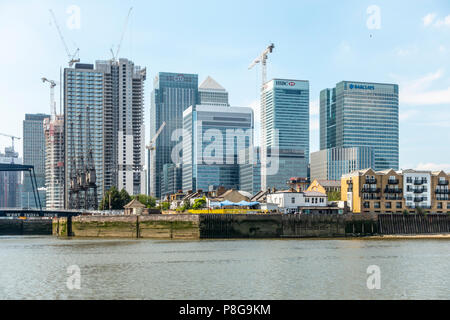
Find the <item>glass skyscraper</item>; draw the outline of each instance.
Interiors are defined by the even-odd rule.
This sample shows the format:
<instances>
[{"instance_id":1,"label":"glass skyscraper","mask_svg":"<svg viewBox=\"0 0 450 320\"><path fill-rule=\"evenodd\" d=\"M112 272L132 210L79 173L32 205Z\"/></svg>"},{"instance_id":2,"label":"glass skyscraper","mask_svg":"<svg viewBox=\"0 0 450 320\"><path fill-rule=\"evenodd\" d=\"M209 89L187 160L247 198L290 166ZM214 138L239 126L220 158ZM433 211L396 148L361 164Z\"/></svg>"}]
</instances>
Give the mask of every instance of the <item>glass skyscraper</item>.
<instances>
[{"instance_id":1,"label":"glass skyscraper","mask_svg":"<svg viewBox=\"0 0 450 320\"><path fill-rule=\"evenodd\" d=\"M270 188L285 189L287 180L292 177L307 177L308 164L309 160L309 81L301 80L279 79L273 79L264 85L261 100L261 184L262 191ZM272 166L274 159L278 162L277 168Z\"/></svg>"},{"instance_id":2,"label":"glass skyscraper","mask_svg":"<svg viewBox=\"0 0 450 320\"><path fill-rule=\"evenodd\" d=\"M36 177L37 187L41 188L45 187L45 147L44 124L44 119L50 118L50 115L44 114L25 114L25 119L23 122L23 163L26 165L33 165ZM27 207L36 207L34 199L31 181L28 175L24 175L22 198L22 206ZM46 193L45 190L39 190L39 194L42 206L45 207L45 197Z\"/></svg>"},{"instance_id":3,"label":"glass skyscraper","mask_svg":"<svg viewBox=\"0 0 450 320\"><path fill-rule=\"evenodd\" d=\"M163 168L164 164L173 163L172 158L172 153L173 149L181 139L182 134L178 135L179 140L172 140L172 134L177 134L176 130L182 130L183 126L183 113L188 107L196 104L198 100L198 75L194 74L186 74L161 72L155 77L154 84L154 89L151 97L150 120L150 138L153 138L163 122L167 123L155 143L155 151L151 153L150 164L149 170L150 174L149 184L150 188L150 194L157 197L161 197L161 180L163 177Z\"/></svg>"},{"instance_id":4,"label":"glass skyscraper","mask_svg":"<svg viewBox=\"0 0 450 320\"><path fill-rule=\"evenodd\" d=\"M330 148L311 153L310 176L311 182L315 179L324 180L340 180L342 175L347 174L353 171L370 168L373 168L374 156L372 148L368 147L353 147L351 148Z\"/></svg>"},{"instance_id":5,"label":"glass skyscraper","mask_svg":"<svg viewBox=\"0 0 450 320\"><path fill-rule=\"evenodd\" d=\"M399 108L398 85L394 84L343 81L337 84L335 88L323 90L320 95L320 144L321 150L329 148L372 147L374 154L374 160L373 169L378 171L391 168L397 171L399 166Z\"/></svg>"},{"instance_id":6,"label":"glass skyscraper","mask_svg":"<svg viewBox=\"0 0 450 320\"><path fill-rule=\"evenodd\" d=\"M185 133L183 140L183 192L200 190L204 191L220 187L239 189L239 163L243 160L239 158L239 151L245 149L250 150L253 145L253 112L252 108L236 107L228 107L205 105L190 106L183 114L184 121L183 126Z\"/></svg>"},{"instance_id":7,"label":"glass skyscraper","mask_svg":"<svg viewBox=\"0 0 450 320\"><path fill-rule=\"evenodd\" d=\"M86 163L89 147L91 147L93 152L93 158L96 171L98 199L100 202L104 193L104 154L104 138L103 134L104 116L104 99L105 75L102 71L95 70L93 64L83 64L77 63L74 68L66 68L64 71L64 132L65 144L65 196L66 208L69 208L69 195L71 176L74 172L73 163L75 163L77 170L83 169Z\"/></svg>"}]
</instances>

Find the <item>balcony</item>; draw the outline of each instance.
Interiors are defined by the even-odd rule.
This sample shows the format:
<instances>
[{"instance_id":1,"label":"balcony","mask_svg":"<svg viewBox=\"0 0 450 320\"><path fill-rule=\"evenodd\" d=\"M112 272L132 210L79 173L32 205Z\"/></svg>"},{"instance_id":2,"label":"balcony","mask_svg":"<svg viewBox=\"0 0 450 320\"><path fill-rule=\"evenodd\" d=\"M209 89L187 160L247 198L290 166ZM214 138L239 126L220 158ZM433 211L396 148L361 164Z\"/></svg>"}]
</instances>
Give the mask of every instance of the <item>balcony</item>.
<instances>
[{"instance_id":1,"label":"balcony","mask_svg":"<svg viewBox=\"0 0 450 320\"><path fill-rule=\"evenodd\" d=\"M413 189L413 192L417 194L419 193L423 193L426 192L426 189L422 187L423 188L417 188Z\"/></svg>"},{"instance_id":2,"label":"balcony","mask_svg":"<svg viewBox=\"0 0 450 320\"><path fill-rule=\"evenodd\" d=\"M377 179L373 178L366 178L366 184L375 184L377 183Z\"/></svg>"},{"instance_id":3,"label":"balcony","mask_svg":"<svg viewBox=\"0 0 450 320\"><path fill-rule=\"evenodd\" d=\"M389 193L398 194L402 193L402 189L390 188L385 188L384 193Z\"/></svg>"},{"instance_id":4,"label":"balcony","mask_svg":"<svg viewBox=\"0 0 450 320\"><path fill-rule=\"evenodd\" d=\"M425 179L416 179L418 180L414 180L414 185L421 185L427 183L427 180Z\"/></svg>"},{"instance_id":5,"label":"balcony","mask_svg":"<svg viewBox=\"0 0 450 320\"><path fill-rule=\"evenodd\" d=\"M414 200L414 202L420 202L424 201L424 198L422 197L415 197Z\"/></svg>"},{"instance_id":6,"label":"balcony","mask_svg":"<svg viewBox=\"0 0 450 320\"><path fill-rule=\"evenodd\" d=\"M364 188L360 191L363 193L379 193L380 191L380 189L378 188L374 189L376 188Z\"/></svg>"},{"instance_id":7,"label":"balcony","mask_svg":"<svg viewBox=\"0 0 450 320\"><path fill-rule=\"evenodd\" d=\"M445 194L443 195L447 194L450 194L450 190L436 189L435 193L438 194Z\"/></svg>"},{"instance_id":8,"label":"balcony","mask_svg":"<svg viewBox=\"0 0 450 320\"><path fill-rule=\"evenodd\" d=\"M449 181L447 180L439 180L438 183L438 185L440 185L444 186L449 185Z\"/></svg>"},{"instance_id":9,"label":"balcony","mask_svg":"<svg viewBox=\"0 0 450 320\"><path fill-rule=\"evenodd\" d=\"M393 185L398 184L399 184L399 180L397 179L389 179L388 182L388 184L395 184Z\"/></svg>"}]
</instances>

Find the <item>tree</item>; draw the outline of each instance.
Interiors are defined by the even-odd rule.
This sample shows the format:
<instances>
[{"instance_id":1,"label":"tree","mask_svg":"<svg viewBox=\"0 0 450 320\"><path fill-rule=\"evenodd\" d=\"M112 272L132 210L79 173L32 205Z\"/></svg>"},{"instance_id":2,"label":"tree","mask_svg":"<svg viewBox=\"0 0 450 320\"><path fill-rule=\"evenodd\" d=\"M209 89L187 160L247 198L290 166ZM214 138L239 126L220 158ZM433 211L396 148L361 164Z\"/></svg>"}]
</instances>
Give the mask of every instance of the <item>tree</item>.
<instances>
[{"instance_id":1,"label":"tree","mask_svg":"<svg viewBox=\"0 0 450 320\"><path fill-rule=\"evenodd\" d=\"M125 189L122 189L119 194L119 197L123 208L126 204L128 204L132 199L132 198Z\"/></svg>"},{"instance_id":2,"label":"tree","mask_svg":"<svg viewBox=\"0 0 450 320\"><path fill-rule=\"evenodd\" d=\"M116 187L112 186L105 194L102 200L101 201L99 208L101 210L112 210L123 209L123 207L120 195Z\"/></svg>"},{"instance_id":3,"label":"tree","mask_svg":"<svg viewBox=\"0 0 450 320\"><path fill-rule=\"evenodd\" d=\"M204 196L203 198L197 199L194 200L194 205L193 203L192 209L197 209L204 208L206 204L206 199Z\"/></svg>"},{"instance_id":4,"label":"tree","mask_svg":"<svg viewBox=\"0 0 450 320\"><path fill-rule=\"evenodd\" d=\"M341 199L341 192L339 191L332 191L328 193L328 201L340 201Z\"/></svg>"},{"instance_id":5,"label":"tree","mask_svg":"<svg viewBox=\"0 0 450 320\"><path fill-rule=\"evenodd\" d=\"M139 194L140 195L134 196L132 196L147 207L145 208L154 208L156 205L156 199L153 197L143 194Z\"/></svg>"}]
</instances>

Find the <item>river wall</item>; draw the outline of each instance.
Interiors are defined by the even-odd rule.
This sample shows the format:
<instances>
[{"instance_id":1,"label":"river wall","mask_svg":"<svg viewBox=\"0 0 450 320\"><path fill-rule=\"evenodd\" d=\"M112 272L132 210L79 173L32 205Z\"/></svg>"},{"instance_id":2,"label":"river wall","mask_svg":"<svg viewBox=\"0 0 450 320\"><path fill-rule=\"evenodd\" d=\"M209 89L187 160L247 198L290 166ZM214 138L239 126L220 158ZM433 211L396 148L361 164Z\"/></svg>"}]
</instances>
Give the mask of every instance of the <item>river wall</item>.
<instances>
[{"instance_id":1,"label":"river wall","mask_svg":"<svg viewBox=\"0 0 450 320\"><path fill-rule=\"evenodd\" d=\"M47 218L36 218L30 219L0 219L0 235L52 235L52 220Z\"/></svg>"}]
</instances>

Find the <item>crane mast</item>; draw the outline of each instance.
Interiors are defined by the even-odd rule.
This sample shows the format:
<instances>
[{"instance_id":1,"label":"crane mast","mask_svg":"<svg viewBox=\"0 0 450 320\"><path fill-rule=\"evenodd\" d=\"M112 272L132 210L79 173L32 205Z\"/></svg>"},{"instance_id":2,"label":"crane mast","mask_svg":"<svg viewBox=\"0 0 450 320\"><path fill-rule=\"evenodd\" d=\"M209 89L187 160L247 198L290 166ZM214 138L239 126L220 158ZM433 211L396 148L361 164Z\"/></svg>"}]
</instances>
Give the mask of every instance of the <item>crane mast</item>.
<instances>
[{"instance_id":1,"label":"crane mast","mask_svg":"<svg viewBox=\"0 0 450 320\"><path fill-rule=\"evenodd\" d=\"M130 7L125 22L123 31L118 45L115 54L112 48L110 49L112 56L112 62L116 62L117 61L120 50L128 23L133 7Z\"/></svg>"},{"instance_id":2,"label":"crane mast","mask_svg":"<svg viewBox=\"0 0 450 320\"><path fill-rule=\"evenodd\" d=\"M262 79L262 86L264 86L264 85L267 80L267 64L268 54L273 52L274 47L275 47L273 43L272 43L250 64L248 68L249 70L253 68L256 64L260 63L261 65Z\"/></svg>"},{"instance_id":3,"label":"crane mast","mask_svg":"<svg viewBox=\"0 0 450 320\"><path fill-rule=\"evenodd\" d=\"M12 142L12 151L14 151L14 140L19 140L22 138L14 136L8 134L2 133L0 133L1 136L3 136L11 138Z\"/></svg>"},{"instance_id":4,"label":"crane mast","mask_svg":"<svg viewBox=\"0 0 450 320\"><path fill-rule=\"evenodd\" d=\"M54 80L50 80L44 77L41 79L43 83L48 82L50 85L50 111L53 117L57 116L56 115L56 102L54 96L55 96L54 91L55 86L57 85L55 81Z\"/></svg>"},{"instance_id":5,"label":"crane mast","mask_svg":"<svg viewBox=\"0 0 450 320\"><path fill-rule=\"evenodd\" d=\"M72 55L67 45L63 36L55 15L53 11L51 9L49 10L54 23L56 27L61 41L64 47L66 52L69 59L69 61L68 63L71 68L75 62L80 62L80 60L79 58L75 59L75 57L78 53L79 52L79 48L78 47Z\"/></svg>"}]
</instances>

